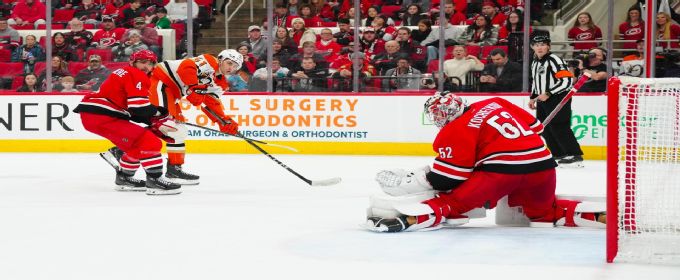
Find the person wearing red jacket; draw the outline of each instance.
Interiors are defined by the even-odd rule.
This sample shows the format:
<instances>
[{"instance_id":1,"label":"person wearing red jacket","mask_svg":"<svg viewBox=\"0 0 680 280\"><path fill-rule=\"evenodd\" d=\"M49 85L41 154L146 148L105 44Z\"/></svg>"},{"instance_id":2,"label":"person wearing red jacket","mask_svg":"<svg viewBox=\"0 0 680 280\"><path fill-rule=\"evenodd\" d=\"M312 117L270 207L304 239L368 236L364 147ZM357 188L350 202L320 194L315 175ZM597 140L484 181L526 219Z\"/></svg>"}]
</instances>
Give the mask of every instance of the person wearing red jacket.
<instances>
[{"instance_id":1,"label":"person wearing red jacket","mask_svg":"<svg viewBox=\"0 0 680 280\"><path fill-rule=\"evenodd\" d=\"M131 54L130 59L130 65L114 70L102 85L99 91L85 96L73 111L80 114L83 127L87 130L109 140L117 146L123 153L117 163L115 184L118 191L146 191L147 195L176 194L182 193L180 185L172 183L162 177L163 167L163 160L160 152L162 145L160 138L169 141L179 140L187 134L180 131L178 125L165 109L152 105L149 100L148 93L150 84L149 75L157 61L156 55L148 50L142 50ZM146 181L135 179L134 174L141 164L146 173ZM143 123L149 126L144 127L136 123Z\"/></svg>"},{"instance_id":2,"label":"person wearing red jacket","mask_svg":"<svg viewBox=\"0 0 680 280\"><path fill-rule=\"evenodd\" d=\"M321 54L329 64L335 60L338 56L342 49L342 46L333 40L333 35L332 31L328 28L323 28L320 33L320 39L315 43L316 47L317 53Z\"/></svg>"},{"instance_id":3,"label":"person wearing red jacket","mask_svg":"<svg viewBox=\"0 0 680 280\"><path fill-rule=\"evenodd\" d=\"M482 15L488 16L491 20L491 25L497 25L499 26L504 24L507 18L505 14L500 12L499 13L498 7L494 2L490 1L484 1L482 5Z\"/></svg>"},{"instance_id":4,"label":"person wearing red jacket","mask_svg":"<svg viewBox=\"0 0 680 280\"><path fill-rule=\"evenodd\" d=\"M309 5L310 5L312 9L312 13L319 16L322 20L327 21L336 21L336 19L335 14L332 7L324 0L311 0Z\"/></svg>"},{"instance_id":5,"label":"person wearing red jacket","mask_svg":"<svg viewBox=\"0 0 680 280\"><path fill-rule=\"evenodd\" d=\"M107 15L114 19L118 19L119 22L122 22L123 16L123 11L131 6L130 5L130 4L125 2L124 0L113 0L113 1L106 5L104 10L103 12L103 16L107 16Z\"/></svg>"},{"instance_id":6,"label":"person wearing red jacket","mask_svg":"<svg viewBox=\"0 0 680 280\"><path fill-rule=\"evenodd\" d=\"M9 25L16 25L23 26L32 24L36 29L40 24L44 24L46 23L45 19L46 9L45 5L39 1L33 0L26 0L18 2L15 6L8 22Z\"/></svg>"},{"instance_id":7,"label":"person wearing red jacket","mask_svg":"<svg viewBox=\"0 0 680 280\"><path fill-rule=\"evenodd\" d=\"M92 41L91 46L100 49L111 49L112 47L120 44L124 34L125 34L126 30L125 28L120 28L115 26L115 20L110 16L102 16L102 29L95 32Z\"/></svg>"}]
</instances>

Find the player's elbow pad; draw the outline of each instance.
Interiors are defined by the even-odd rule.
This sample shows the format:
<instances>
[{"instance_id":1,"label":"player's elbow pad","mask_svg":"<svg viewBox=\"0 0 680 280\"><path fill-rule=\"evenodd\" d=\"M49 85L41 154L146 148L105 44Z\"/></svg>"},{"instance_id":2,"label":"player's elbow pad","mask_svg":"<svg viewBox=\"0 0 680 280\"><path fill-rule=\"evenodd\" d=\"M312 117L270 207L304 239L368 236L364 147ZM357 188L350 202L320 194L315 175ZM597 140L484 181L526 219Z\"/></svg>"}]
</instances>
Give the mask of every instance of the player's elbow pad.
<instances>
[{"instance_id":1,"label":"player's elbow pad","mask_svg":"<svg viewBox=\"0 0 680 280\"><path fill-rule=\"evenodd\" d=\"M454 189L458 187L463 181L449 178L445 176L440 175L433 172L429 172L426 174L426 178L433 188L434 189L441 192L446 192Z\"/></svg>"}]
</instances>

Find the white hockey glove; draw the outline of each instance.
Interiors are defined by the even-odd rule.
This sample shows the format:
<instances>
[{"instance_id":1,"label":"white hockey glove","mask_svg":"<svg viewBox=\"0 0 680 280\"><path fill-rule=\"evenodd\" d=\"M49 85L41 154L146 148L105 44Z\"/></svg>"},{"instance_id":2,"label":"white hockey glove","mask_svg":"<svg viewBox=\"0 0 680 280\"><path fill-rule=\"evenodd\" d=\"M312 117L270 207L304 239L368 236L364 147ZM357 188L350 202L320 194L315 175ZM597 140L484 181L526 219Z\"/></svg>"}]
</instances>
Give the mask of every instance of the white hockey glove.
<instances>
[{"instance_id":1,"label":"white hockey glove","mask_svg":"<svg viewBox=\"0 0 680 280\"><path fill-rule=\"evenodd\" d=\"M410 171L406 171L402 169L384 170L377 173L376 180L379 184L384 192L393 196L398 196L410 194L417 194L434 190L425 177L430 170L430 166L424 166L424 167Z\"/></svg>"}]
</instances>

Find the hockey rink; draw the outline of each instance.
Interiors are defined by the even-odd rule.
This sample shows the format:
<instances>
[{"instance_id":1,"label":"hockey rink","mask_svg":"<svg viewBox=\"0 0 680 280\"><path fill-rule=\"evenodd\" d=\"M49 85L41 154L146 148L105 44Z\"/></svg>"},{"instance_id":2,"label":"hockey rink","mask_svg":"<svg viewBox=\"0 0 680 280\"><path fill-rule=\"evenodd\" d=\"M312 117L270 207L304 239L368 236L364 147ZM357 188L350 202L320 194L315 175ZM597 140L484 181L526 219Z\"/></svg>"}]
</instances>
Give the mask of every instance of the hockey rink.
<instances>
[{"instance_id":1,"label":"hockey rink","mask_svg":"<svg viewBox=\"0 0 680 280\"><path fill-rule=\"evenodd\" d=\"M185 186L182 194L174 196L148 196L143 193L117 192L113 190L114 170L96 154L0 154L0 279L10 280L27 279L98 279L271 279L412 279L680 279L680 267L653 265L605 264L605 231L601 229L577 228L531 228L495 227L492 210L487 217L458 228L427 232L381 234L365 231L358 226L364 222L369 195L380 191L373 177L378 170L389 168L412 168L430 164L432 157L326 156L274 155L295 170L311 179L342 177L341 184L325 187L311 187L263 155L187 155L185 170L201 175L201 185ZM558 194L605 195L605 166L603 161L587 161L585 169L558 169Z\"/></svg>"}]
</instances>

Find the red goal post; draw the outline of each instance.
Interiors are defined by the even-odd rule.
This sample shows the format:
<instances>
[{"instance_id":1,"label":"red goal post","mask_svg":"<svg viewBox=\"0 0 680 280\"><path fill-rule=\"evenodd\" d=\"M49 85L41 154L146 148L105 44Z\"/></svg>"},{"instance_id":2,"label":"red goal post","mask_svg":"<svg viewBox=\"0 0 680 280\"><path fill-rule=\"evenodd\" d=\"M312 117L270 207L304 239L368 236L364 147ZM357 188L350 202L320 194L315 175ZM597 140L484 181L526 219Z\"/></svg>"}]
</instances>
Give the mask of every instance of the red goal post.
<instances>
[{"instance_id":1,"label":"red goal post","mask_svg":"<svg viewBox=\"0 0 680 280\"><path fill-rule=\"evenodd\" d=\"M680 264L680 78L652 79L624 77L614 77L609 79L608 88L607 171L607 261L649 263Z\"/></svg>"}]
</instances>

